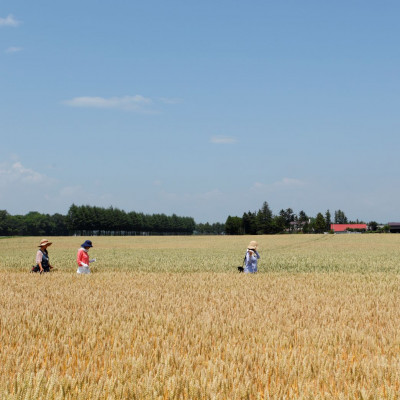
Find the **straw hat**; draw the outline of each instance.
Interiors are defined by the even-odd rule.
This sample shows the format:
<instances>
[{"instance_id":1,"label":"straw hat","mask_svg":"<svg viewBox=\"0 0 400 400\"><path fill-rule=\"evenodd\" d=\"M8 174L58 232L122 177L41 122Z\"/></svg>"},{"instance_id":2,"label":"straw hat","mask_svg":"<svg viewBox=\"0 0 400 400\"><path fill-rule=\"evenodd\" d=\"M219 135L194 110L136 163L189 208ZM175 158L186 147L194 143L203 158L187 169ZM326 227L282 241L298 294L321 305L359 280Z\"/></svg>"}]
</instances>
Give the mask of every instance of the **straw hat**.
<instances>
[{"instance_id":1,"label":"straw hat","mask_svg":"<svg viewBox=\"0 0 400 400\"><path fill-rule=\"evenodd\" d=\"M256 250L258 246L258 242L256 241L251 241L247 247L247 248L252 250Z\"/></svg>"},{"instance_id":2,"label":"straw hat","mask_svg":"<svg viewBox=\"0 0 400 400\"><path fill-rule=\"evenodd\" d=\"M49 246L53 243L51 242L50 242L46 239L42 239L38 247Z\"/></svg>"}]
</instances>

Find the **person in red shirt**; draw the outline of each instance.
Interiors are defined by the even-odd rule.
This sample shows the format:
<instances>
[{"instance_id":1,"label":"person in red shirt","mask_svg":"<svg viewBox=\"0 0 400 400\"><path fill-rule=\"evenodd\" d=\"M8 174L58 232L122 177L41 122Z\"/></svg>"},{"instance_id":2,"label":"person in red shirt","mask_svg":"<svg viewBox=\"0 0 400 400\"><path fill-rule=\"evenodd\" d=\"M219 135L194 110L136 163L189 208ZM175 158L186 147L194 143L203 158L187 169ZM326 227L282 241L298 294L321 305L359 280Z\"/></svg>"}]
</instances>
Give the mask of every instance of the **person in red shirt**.
<instances>
[{"instance_id":1,"label":"person in red shirt","mask_svg":"<svg viewBox=\"0 0 400 400\"><path fill-rule=\"evenodd\" d=\"M90 271L89 264L95 261L95 259L89 259L89 255L88 252L91 247L93 247L92 243L90 240L86 240L81 246L82 247L78 250L77 257L77 262L78 266L77 273L80 274L90 274Z\"/></svg>"}]
</instances>

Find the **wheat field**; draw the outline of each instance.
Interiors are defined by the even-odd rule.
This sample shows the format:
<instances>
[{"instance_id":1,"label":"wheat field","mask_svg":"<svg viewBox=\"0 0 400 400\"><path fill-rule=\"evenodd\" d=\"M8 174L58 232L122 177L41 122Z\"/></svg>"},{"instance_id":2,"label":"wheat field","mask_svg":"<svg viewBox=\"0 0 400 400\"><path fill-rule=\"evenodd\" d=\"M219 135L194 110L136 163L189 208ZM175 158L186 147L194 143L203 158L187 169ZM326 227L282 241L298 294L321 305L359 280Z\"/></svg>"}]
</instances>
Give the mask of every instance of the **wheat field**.
<instances>
[{"instance_id":1,"label":"wheat field","mask_svg":"<svg viewBox=\"0 0 400 400\"><path fill-rule=\"evenodd\" d=\"M293 235L244 237L91 237L94 247L89 254L97 258L92 275L77 276L75 263L76 251L85 238L74 237L54 238L48 253L57 270L47 275L29 274L40 238L5 238L0 241L0 399L398 399L400 391L400 235L368 235ZM261 258L257 275L243 275L236 272L249 240L258 240Z\"/></svg>"}]
</instances>

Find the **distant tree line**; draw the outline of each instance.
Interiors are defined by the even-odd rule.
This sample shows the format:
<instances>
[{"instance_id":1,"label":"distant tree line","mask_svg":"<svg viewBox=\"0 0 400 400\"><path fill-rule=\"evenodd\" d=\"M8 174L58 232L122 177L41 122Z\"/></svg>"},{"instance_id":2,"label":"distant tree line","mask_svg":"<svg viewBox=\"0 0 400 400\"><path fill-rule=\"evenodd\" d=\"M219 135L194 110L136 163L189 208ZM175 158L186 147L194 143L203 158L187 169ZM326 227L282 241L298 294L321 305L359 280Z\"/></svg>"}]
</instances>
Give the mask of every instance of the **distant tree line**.
<instances>
[{"instance_id":1,"label":"distant tree line","mask_svg":"<svg viewBox=\"0 0 400 400\"><path fill-rule=\"evenodd\" d=\"M245 212L242 217L232 216L228 216L225 225L225 233L231 235L252 234L250 235L289 233L318 233L329 232L332 223L339 224L343 224L352 223L359 224L364 222L358 220L354 221L349 221L344 212L340 209L334 212L334 216L333 221L329 209L324 214L320 212L314 217L310 217L302 210L296 215L291 208L281 209L278 215L274 215L266 201L262 206L258 211L252 212ZM371 221L368 226L371 231L380 231L378 225L375 221Z\"/></svg>"},{"instance_id":2,"label":"distant tree line","mask_svg":"<svg viewBox=\"0 0 400 400\"><path fill-rule=\"evenodd\" d=\"M180 217L174 214L170 216L163 214L154 214L150 215L136 212L127 212L113 207L107 208L88 206L77 206L73 204L66 215L56 214L52 215L35 212L30 212L25 215L11 215L5 210L0 210L0 236L28 235L33 236L62 236L78 234L83 235L129 235L152 234L193 234L196 227L194 219L190 217Z\"/></svg>"},{"instance_id":3,"label":"distant tree line","mask_svg":"<svg viewBox=\"0 0 400 400\"><path fill-rule=\"evenodd\" d=\"M193 218L189 217L180 217L174 214L171 217L164 214L154 214L150 215L136 212L126 212L117 208L105 208L89 206L77 206L73 204L70 208L66 217L67 225L71 233L88 234L92 233L100 235L131 235L147 233L168 234L192 234L195 229L195 222Z\"/></svg>"},{"instance_id":4,"label":"distant tree line","mask_svg":"<svg viewBox=\"0 0 400 400\"><path fill-rule=\"evenodd\" d=\"M66 221L66 216L57 213L53 215L39 213L34 211L24 215L11 215L5 210L0 210L0 236L64 236L69 235L69 230Z\"/></svg>"},{"instance_id":5,"label":"distant tree line","mask_svg":"<svg viewBox=\"0 0 400 400\"><path fill-rule=\"evenodd\" d=\"M225 232L225 224L223 223L211 223L213 224L207 223L198 223L200 224L196 224L195 232L196 234L205 235L217 235L224 234Z\"/></svg>"},{"instance_id":6,"label":"distant tree line","mask_svg":"<svg viewBox=\"0 0 400 400\"><path fill-rule=\"evenodd\" d=\"M242 217L228 216L226 223L202 223L196 224L192 217L180 217L174 214L170 216L163 214L144 214L133 211L127 212L114 207L105 208L85 205L79 206L73 204L66 215L59 214L49 215L33 211L25 215L11 215L5 210L0 210L0 236L64 236L77 234L82 235L141 235L146 234L189 235L193 234L214 235L224 234L233 235L251 234L249 235L289 233L320 233L330 231L331 224L364 223L360 220L350 221L342 210L335 210L333 220L329 209L324 213L319 213L314 217L310 217L302 210L297 214L290 208L280 210L275 216L265 201L258 211L244 213ZM388 226L380 227L377 222L372 221L368 223L368 231L379 232L388 232Z\"/></svg>"}]
</instances>

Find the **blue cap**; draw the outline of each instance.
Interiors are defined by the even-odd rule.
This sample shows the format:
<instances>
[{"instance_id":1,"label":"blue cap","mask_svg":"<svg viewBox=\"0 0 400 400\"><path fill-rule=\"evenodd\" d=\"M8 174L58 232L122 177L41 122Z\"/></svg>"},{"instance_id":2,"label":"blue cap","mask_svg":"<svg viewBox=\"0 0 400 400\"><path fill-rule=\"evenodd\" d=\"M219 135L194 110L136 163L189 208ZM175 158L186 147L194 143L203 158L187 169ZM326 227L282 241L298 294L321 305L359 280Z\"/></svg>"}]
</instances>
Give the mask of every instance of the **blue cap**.
<instances>
[{"instance_id":1,"label":"blue cap","mask_svg":"<svg viewBox=\"0 0 400 400\"><path fill-rule=\"evenodd\" d=\"M86 240L81 246L82 247L93 247L92 242L90 240Z\"/></svg>"}]
</instances>

